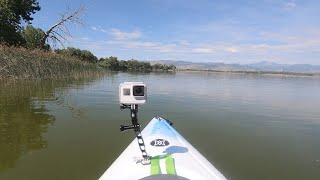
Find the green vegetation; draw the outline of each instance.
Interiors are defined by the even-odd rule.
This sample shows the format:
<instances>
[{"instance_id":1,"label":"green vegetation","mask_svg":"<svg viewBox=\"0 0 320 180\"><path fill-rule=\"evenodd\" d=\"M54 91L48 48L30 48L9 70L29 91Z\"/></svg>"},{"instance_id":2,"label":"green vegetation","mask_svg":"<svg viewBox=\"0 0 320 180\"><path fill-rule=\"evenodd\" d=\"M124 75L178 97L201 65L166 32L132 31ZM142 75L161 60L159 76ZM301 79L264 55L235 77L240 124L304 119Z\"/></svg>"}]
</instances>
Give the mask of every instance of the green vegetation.
<instances>
[{"instance_id":1,"label":"green vegetation","mask_svg":"<svg viewBox=\"0 0 320 180\"><path fill-rule=\"evenodd\" d=\"M170 66L161 64L152 65L148 62L143 62L135 60L130 60L126 61L122 60L119 61L116 57L102 58L98 61L96 56L93 55L90 51L73 48L60 49L53 51L45 51L37 49L36 48L32 50L21 47L11 47L0 45L0 79L14 78L15 79L32 79L39 78L43 79L54 78L62 78L85 75L99 74L103 73L103 68L114 71L148 72L155 71L175 71L175 66L171 65Z\"/></svg>"},{"instance_id":2,"label":"green vegetation","mask_svg":"<svg viewBox=\"0 0 320 180\"><path fill-rule=\"evenodd\" d=\"M91 63L84 61L79 60L79 58L67 55L59 54L55 53L51 51L33 50L22 48L9 47L0 45L0 79L15 78L26 78L30 79L39 78L45 79L50 78L63 78L75 76L78 76L82 74L88 74L88 75L102 72L95 63Z\"/></svg>"},{"instance_id":3,"label":"green vegetation","mask_svg":"<svg viewBox=\"0 0 320 180\"><path fill-rule=\"evenodd\" d=\"M175 67L172 63L171 65L162 64L156 63L158 64L154 64L152 67L154 71L175 71L176 69L176 65Z\"/></svg>"},{"instance_id":4,"label":"green vegetation","mask_svg":"<svg viewBox=\"0 0 320 180\"><path fill-rule=\"evenodd\" d=\"M40 8L39 3L35 0L0 0L0 43L5 43L9 45L21 45L25 44L25 40L23 38L21 34L22 29L22 22L29 23L34 19L30 16L40 10Z\"/></svg>"},{"instance_id":5,"label":"green vegetation","mask_svg":"<svg viewBox=\"0 0 320 180\"><path fill-rule=\"evenodd\" d=\"M83 61L89 62L92 63L96 63L98 59L97 57L93 55L90 51L86 50L83 50L76 48L69 47L65 49L58 49L54 51L59 54L60 54L77 58Z\"/></svg>"},{"instance_id":6,"label":"green vegetation","mask_svg":"<svg viewBox=\"0 0 320 180\"><path fill-rule=\"evenodd\" d=\"M33 27L32 25L27 25L23 30L21 34L25 42L25 47L31 49L40 49L41 47L41 41L45 33L42 29ZM50 46L47 44L41 49L48 50L50 49Z\"/></svg>"},{"instance_id":7,"label":"green vegetation","mask_svg":"<svg viewBox=\"0 0 320 180\"><path fill-rule=\"evenodd\" d=\"M135 71L142 72L161 71L175 71L176 69L177 68L173 65L171 65L159 64L151 65L150 62L146 62L134 60L132 60L134 59L125 61L123 60L118 60L118 58L116 57L112 57L112 56L108 58L101 58L98 63L100 66L105 68L109 70L116 71Z\"/></svg>"}]
</instances>

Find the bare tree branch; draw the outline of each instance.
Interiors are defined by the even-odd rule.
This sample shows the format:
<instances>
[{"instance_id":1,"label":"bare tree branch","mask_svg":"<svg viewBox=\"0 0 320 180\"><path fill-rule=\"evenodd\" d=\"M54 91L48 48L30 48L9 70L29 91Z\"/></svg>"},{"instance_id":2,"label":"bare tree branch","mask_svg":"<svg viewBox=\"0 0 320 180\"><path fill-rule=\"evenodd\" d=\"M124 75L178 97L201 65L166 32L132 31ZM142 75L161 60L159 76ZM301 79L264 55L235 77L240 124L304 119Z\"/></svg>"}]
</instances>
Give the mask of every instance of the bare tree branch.
<instances>
[{"instance_id":1,"label":"bare tree branch","mask_svg":"<svg viewBox=\"0 0 320 180\"><path fill-rule=\"evenodd\" d=\"M55 31L52 31L52 35L57 37L57 36L61 38L62 40L66 41L67 40L66 37L65 37L59 33Z\"/></svg>"},{"instance_id":2,"label":"bare tree branch","mask_svg":"<svg viewBox=\"0 0 320 180\"><path fill-rule=\"evenodd\" d=\"M50 36L49 38L53 39L52 40L52 41L57 42L63 47L64 47L64 45L62 41L58 38L55 36Z\"/></svg>"},{"instance_id":3,"label":"bare tree branch","mask_svg":"<svg viewBox=\"0 0 320 180\"><path fill-rule=\"evenodd\" d=\"M81 16L84 12L85 11L85 7L84 6L80 6L79 8L74 11L72 11L68 8L66 13L62 14L59 20L54 24L45 32L43 37L41 41L41 47L44 47L46 42L50 39L55 42L60 42L58 43L63 44L62 42L63 40L66 41L68 36L71 37L71 34L68 28L68 25L73 24L77 24L82 25L84 24L81 18Z\"/></svg>"}]
</instances>

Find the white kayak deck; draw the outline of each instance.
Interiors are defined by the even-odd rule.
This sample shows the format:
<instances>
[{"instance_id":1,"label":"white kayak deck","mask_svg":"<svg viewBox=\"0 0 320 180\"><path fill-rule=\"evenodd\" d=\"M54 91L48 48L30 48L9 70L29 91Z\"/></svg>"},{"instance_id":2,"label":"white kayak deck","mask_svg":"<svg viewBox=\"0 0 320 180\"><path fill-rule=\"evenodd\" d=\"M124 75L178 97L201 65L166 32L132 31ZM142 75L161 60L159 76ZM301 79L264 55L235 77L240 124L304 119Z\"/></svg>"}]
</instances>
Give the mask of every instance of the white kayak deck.
<instances>
[{"instance_id":1,"label":"white kayak deck","mask_svg":"<svg viewBox=\"0 0 320 180\"><path fill-rule=\"evenodd\" d=\"M100 178L100 180L110 180L117 179L115 180L156 179L191 179L202 180L200 179L209 180L225 180L226 178L207 160L189 143L164 119L159 117L157 117L152 119L142 132L148 155L152 156L151 164L147 165L143 165L139 162L142 158L136 137Z\"/></svg>"}]
</instances>

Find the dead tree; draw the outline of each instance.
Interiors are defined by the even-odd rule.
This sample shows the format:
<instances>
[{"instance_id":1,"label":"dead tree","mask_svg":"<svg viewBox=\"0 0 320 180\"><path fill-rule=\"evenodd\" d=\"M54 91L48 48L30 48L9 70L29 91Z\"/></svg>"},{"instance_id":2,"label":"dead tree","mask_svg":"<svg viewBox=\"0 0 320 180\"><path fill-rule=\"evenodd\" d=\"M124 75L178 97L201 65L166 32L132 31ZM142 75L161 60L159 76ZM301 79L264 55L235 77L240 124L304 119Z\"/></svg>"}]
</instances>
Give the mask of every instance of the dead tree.
<instances>
[{"instance_id":1,"label":"dead tree","mask_svg":"<svg viewBox=\"0 0 320 180\"><path fill-rule=\"evenodd\" d=\"M70 30L69 32L68 26L72 24L84 25L83 24L81 17L85 10L85 8L84 6L80 6L79 8L73 11L72 11L68 8L67 12L61 15L60 19L45 32L43 37L41 40L41 46L42 48L45 47L46 42L50 39L52 42L57 43L57 42L61 44L63 47L63 41L66 41L68 37L71 37Z\"/></svg>"}]
</instances>

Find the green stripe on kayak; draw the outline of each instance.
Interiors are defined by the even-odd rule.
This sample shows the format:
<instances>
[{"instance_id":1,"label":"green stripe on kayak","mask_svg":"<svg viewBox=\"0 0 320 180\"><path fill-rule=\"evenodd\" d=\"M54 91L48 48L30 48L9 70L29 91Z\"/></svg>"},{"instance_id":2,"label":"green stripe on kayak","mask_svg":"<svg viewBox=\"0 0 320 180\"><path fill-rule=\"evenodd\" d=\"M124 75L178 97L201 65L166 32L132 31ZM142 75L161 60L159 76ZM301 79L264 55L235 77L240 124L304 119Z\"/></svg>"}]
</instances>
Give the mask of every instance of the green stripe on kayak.
<instances>
[{"instance_id":1,"label":"green stripe on kayak","mask_svg":"<svg viewBox=\"0 0 320 180\"><path fill-rule=\"evenodd\" d=\"M161 174L160 161L160 157L158 156L154 156L156 157L152 157L151 160L151 175L156 175Z\"/></svg>"},{"instance_id":2,"label":"green stripe on kayak","mask_svg":"<svg viewBox=\"0 0 320 180\"><path fill-rule=\"evenodd\" d=\"M157 175L161 174L160 160L163 159L165 159L166 171L168 175L176 175L175 162L174 158L170 155L166 155L164 156L155 156L151 158L151 175Z\"/></svg>"},{"instance_id":3,"label":"green stripe on kayak","mask_svg":"<svg viewBox=\"0 0 320 180\"><path fill-rule=\"evenodd\" d=\"M169 156L166 156L165 161L166 166L166 170L167 174L172 175L176 175L175 162L171 155L167 155Z\"/></svg>"}]
</instances>

